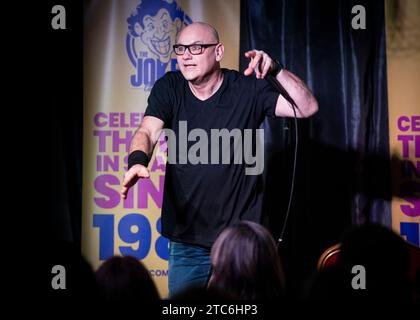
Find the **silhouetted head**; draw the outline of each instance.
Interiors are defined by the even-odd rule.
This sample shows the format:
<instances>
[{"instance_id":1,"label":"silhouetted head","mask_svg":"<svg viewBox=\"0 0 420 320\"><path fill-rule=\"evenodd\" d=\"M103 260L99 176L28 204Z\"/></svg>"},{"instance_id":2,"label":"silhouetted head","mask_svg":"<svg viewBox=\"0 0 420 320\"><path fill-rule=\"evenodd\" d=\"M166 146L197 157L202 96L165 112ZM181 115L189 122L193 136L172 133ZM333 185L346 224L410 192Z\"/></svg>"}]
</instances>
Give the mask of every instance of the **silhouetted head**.
<instances>
[{"instance_id":1,"label":"silhouetted head","mask_svg":"<svg viewBox=\"0 0 420 320\"><path fill-rule=\"evenodd\" d=\"M148 271L140 261L133 257L129 256L122 257L120 256L114 256L105 261L96 272L96 280L102 296L105 300L118 301L134 300L139 303L146 303L152 301L158 301L160 298L155 285Z\"/></svg>"},{"instance_id":2,"label":"silhouetted head","mask_svg":"<svg viewBox=\"0 0 420 320\"><path fill-rule=\"evenodd\" d=\"M351 290L352 295L356 298L368 298L382 301L387 300L393 300L408 301L409 297L409 282L408 278L409 264L409 257L407 247L405 241L398 235L391 230L381 225L365 225L354 227L345 233L342 239L341 251L338 260L338 265L345 270L346 274L353 277L352 270L355 266L363 266L366 276L366 290Z\"/></svg>"},{"instance_id":3,"label":"silhouetted head","mask_svg":"<svg viewBox=\"0 0 420 320\"><path fill-rule=\"evenodd\" d=\"M232 295L240 299L274 299L282 296L284 288L284 276L281 264L280 259L277 253L275 241L267 230L259 224L249 221L243 221L238 224L228 228L219 235L211 250L212 274L209 283L209 288L216 288L227 291Z\"/></svg>"},{"instance_id":4,"label":"silhouetted head","mask_svg":"<svg viewBox=\"0 0 420 320\"><path fill-rule=\"evenodd\" d=\"M88 299L92 300L96 298L97 294L97 289L94 272L91 266L83 256L81 252L80 248L77 244L65 241L56 241L53 243L46 244L45 248L48 254L45 260L47 264L46 272L51 281L44 282L48 287L49 293L51 297L64 298L70 298L76 301L82 301ZM54 289L52 283L62 285L64 289ZM56 271L52 272L55 267Z\"/></svg>"}]
</instances>

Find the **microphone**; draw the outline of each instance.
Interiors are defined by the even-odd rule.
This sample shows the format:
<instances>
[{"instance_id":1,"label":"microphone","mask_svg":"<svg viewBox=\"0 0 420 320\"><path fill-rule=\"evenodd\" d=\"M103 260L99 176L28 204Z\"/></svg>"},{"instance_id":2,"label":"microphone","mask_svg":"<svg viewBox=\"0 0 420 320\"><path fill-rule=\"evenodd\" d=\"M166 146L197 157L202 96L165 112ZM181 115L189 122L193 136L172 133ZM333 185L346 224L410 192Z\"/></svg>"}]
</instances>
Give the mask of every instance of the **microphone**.
<instances>
[{"instance_id":1,"label":"microphone","mask_svg":"<svg viewBox=\"0 0 420 320\"><path fill-rule=\"evenodd\" d=\"M291 97L282 85L273 75L269 74L267 74L266 77L267 82L279 92L291 105L293 109L295 108L299 110L299 109L292 97ZM296 114L295 112L295 116L296 118Z\"/></svg>"},{"instance_id":2,"label":"microphone","mask_svg":"<svg viewBox=\"0 0 420 320\"><path fill-rule=\"evenodd\" d=\"M292 97L288 93L278 80L272 75L266 75L266 79L268 83L278 91L290 104L292 108L294 113L295 133L295 142L294 157L292 175L290 190L288 205L286 213L282 230L279 238L277 244L277 248L279 249L281 243L282 243L289 215L293 196L294 190L295 179L296 171L297 160L298 138L298 125L297 120L296 109L299 109Z\"/></svg>"}]
</instances>

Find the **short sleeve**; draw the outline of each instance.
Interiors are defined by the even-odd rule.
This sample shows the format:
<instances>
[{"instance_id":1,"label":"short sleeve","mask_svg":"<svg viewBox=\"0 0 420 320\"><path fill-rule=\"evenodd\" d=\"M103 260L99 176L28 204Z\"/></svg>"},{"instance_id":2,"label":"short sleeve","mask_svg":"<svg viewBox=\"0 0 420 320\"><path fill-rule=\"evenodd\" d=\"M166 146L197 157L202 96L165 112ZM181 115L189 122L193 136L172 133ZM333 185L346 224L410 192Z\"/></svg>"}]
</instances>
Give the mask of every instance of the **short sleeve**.
<instances>
[{"instance_id":1,"label":"short sleeve","mask_svg":"<svg viewBox=\"0 0 420 320\"><path fill-rule=\"evenodd\" d=\"M271 117L275 117L275 110L279 94L265 79L256 80L256 84L257 106L257 110L260 117L264 117L266 116Z\"/></svg>"},{"instance_id":2,"label":"short sleeve","mask_svg":"<svg viewBox=\"0 0 420 320\"><path fill-rule=\"evenodd\" d=\"M151 116L156 117L160 119L164 122L166 128L171 121L173 112L172 113L173 104L171 91L172 93L171 79L169 73L164 76L156 81L154 85L148 98L148 104L145 112L145 116Z\"/></svg>"}]
</instances>

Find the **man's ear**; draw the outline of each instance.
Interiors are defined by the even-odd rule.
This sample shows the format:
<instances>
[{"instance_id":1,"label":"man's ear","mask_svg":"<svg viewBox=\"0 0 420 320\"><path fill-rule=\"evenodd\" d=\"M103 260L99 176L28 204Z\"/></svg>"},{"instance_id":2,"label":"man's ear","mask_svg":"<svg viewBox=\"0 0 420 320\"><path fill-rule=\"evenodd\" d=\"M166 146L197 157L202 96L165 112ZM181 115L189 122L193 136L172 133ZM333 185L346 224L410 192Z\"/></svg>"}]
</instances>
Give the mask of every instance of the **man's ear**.
<instances>
[{"instance_id":1,"label":"man's ear","mask_svg":"<svg viewBox=\"0 0 420 320\"><path fill-rule=\"evenodd\" d=\"M219 43L216 48L216 61L219 62L221 61L224 55L224 45L221 43Z\"/></svg>"}]
</instances>

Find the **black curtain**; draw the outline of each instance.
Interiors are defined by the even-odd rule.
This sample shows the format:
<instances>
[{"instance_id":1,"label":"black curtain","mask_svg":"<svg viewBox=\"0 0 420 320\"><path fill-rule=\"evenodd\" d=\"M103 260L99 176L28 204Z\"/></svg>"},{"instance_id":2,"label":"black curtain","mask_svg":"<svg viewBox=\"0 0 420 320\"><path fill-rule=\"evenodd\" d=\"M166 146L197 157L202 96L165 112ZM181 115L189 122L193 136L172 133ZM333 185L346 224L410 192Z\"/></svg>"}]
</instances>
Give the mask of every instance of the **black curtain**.
<instances>
[{"instance_id":1,"label":"black curtain","mask_svg":"<svg viewBox=\"0 0 420 320\"><path fill-rule=\"evenodd\" d=\"M83 118L83 2L66 0L59 3L66 8L66 30L53 30L50 25L53 15L50 10L56 3L50 0L44 4L44 12L50 14L45 20L48 37L47 50L43 51L42 64L43 72L47 75L45 80L42 84L43 90L47 90L44 100L47 103L38 110L38 116L43 127L47 128L47 134L42 143L46 149L43 168L48 174L48 181L45 185L42 198L48 202L47 238L51 241L69 242L80 249L81 239L82 178Z\"/></svg>"},{"instance_id":2,"label":"black curtain","mask_svg":"<svg viewBox=\"0 0 420 320\"><path fill-rule=\"evenodd\" d=\"M18 256L24 260L20 274L30 274L25 279L25 290L34 298L47 293L49 299L81 295L73 295L76 288L90 294L84 271L90 268L80 255L82 185L82 165L83 89L83 2L79 0L65 0L58 2L50 0L41 2L29 2L19 9L23 15L19 21L27 21L16 25L21 34L32 32L23 42L17 37L19 43L13 55L18 57L20 72L14 72L19 78L19 85L14 84L16 104L11 107L17 114L10 120L19 119L19 127L15 130L22 135L12 141L18 149L12 159L19 161L6 169L10 173L20 173L21 177L13 179L20 185L11 191L16 199L9 201L18 207L16 227L26 229L18 238L26 244L15 248L27 248L23 253L19 251ZM53 276L52 269L54 265L62 265L66 267L67 290L53 290L51 284ZM66 14L66 29L53 30L51 22L58 12L52 14L52 8L58 4L64 6Z\"/></svg>"},{"instance_id":3,"label":"black curtain","mask_svg":"<svg viewBox=\"0 0 420 320\"><path fill-rule=\"evenodd\" d=\"M313 92L319 103L319 112L311 118L298 120L299 141L297 167L293 203L280 250L283 258L290 287L299 292L315 268L318 257L327 247L340 241L340 237L350 225L375 222L390 226L390 185L385 32L383 2L362 0L320 1L303 0L283 1L241 0L241 48L240 67L243 71L249 62L242 53L254 48L263 50L282 62L286 68L302 79ZM293 119L267 119L264 124L266 157L265 178L265 210L268 225L275 237L279 237L284 224L290 189L295 137ZM351 12L354 5L362 5L366 10L366 29L353 30L351 23L354 16Z\"/></svg>"}]
</instances>

